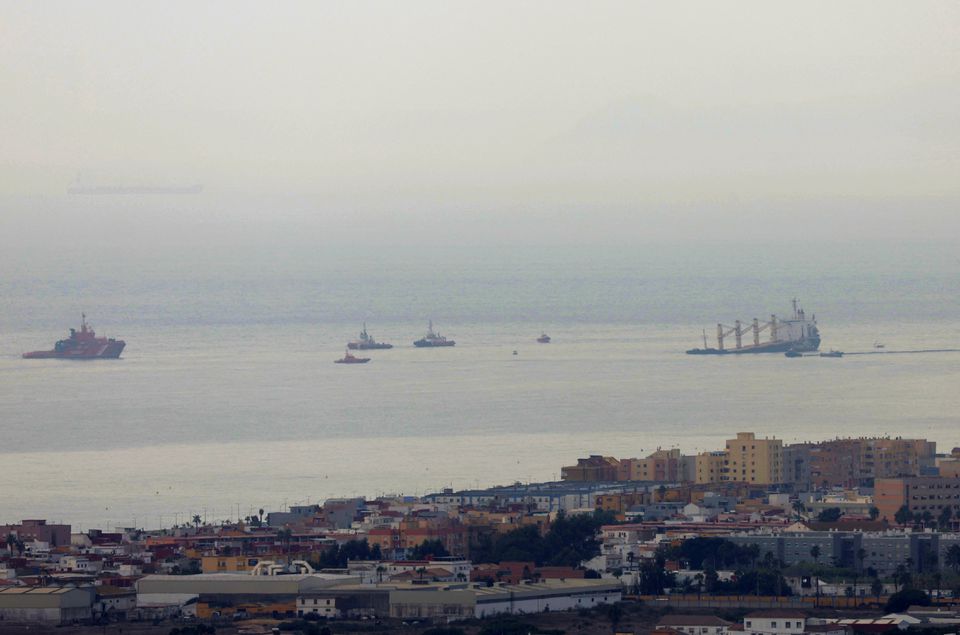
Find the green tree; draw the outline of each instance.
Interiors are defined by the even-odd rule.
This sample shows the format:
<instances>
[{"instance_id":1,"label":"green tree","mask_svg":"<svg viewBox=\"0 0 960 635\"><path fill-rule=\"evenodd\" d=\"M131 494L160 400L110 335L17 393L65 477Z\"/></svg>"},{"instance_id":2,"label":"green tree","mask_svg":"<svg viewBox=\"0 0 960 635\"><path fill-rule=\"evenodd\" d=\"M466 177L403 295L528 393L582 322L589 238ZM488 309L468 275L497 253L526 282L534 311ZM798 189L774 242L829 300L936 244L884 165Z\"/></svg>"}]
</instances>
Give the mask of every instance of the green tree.
<instances>
[{"instance_id":1,"label":"green tree","mask_svg":"<svg viewBox=\"0 0 960 635\"><path fill-rule=\"evenodd\" d=\"M953 513L949 506L944 506L938 518L938 525L941 530L945 530L949 529Z\"/></svg>"},{"instance_id":2,"label":"green tree","mask_svg":"<svg viewBox=\"0 0 960 635\"><path fill-rule=\"evenodd\" d=\"M409 557L414 560L423 560L435 558L446 557L450 555L446 549L442 541L438 539L432 540L424 540L421 544L414 547L409 553Z\"/></svg>"},{"instance_id":3,"label":"green tree","mask_svg":"<svg viewBox=\"0 0 960 635\"><path fill-rule=\"evenodd\" d=\"M842 511L839 507L825 508L818 514L818 521L823 522L835 522L839 520L842 515Z\"/></svg>"},{"instance_id":4,"label":"green tree","mask_svg":"<svg viewBox=\"0 0 960 635\"><path fill-rule=\"evenodd\" d=\"M913 519L913 515L910 511L907 505L902 505L897 511L894 516L895 521L900 525L906 525Z\"/></svg>"},{"instance_id":5,"label":"green tree","mask_svg":"<svg viewBox=\"0 0 960 635\"><path fill-rule=\"evenodd\" d=\"M614 603L607 606L607 616L611 623L612 632L616 633L617 627L621 620L623 615L623 610L619 603Z\"/></svg>"},{"instance_id":6,"label":"green tree","mask_svg":"<svg viewBox=\"0 0 960 635\"><path fill-rule=\"evenodd\" d=\"M869 510L869 516L872 521L875 521L879 516L880 512L878 508L874 506L871 506Z\"/></svg>"},{"instance_id":7,"label":"green tree","mask_svg":"<svg viewBox=\"0 0 960 635\"><path fill-rule=\"evenodd\" d=\"M911 575L907 565L900 563L902 564L898 564L892 576L895 586L899 590L904 590L911 584Z\"/></svg>"},{"instance_id":8,"label":"green tree","mask_svg":"<svg viewBox=\"0 0 960 635\"><path fill-rule=\"evenodd\" d=\"M930 597L922 591L917 589L908 589L897 592L891 595L886 604L884 611L888 613L899 613L911 606L929 606L931 603Z\"/></svg>"},{"instance_id":9,"label":"green tree","mask_svg":"<svg viewBox=\"0 0 960 635\"><path fill-rule=\"evenodd\" d=\"M814 560L815 564L819 568L819 558L821 554L820 546L814 545L810 551L811 556ZM819 576L818 574L814 579L815 587L815 606L819 606L820 591Z\"/></svg>"},{"instance_id":10,"label":"green tree","mask_svg":"<svg viewBox=\"0 0 960 635\"><path fill-rule=\"evenodd\" d=\"M953 569L955 573L960 573L960 545L954 544L949 547L945 555L945 564Z\"/></svg>"},{"instance_id":11,"label":"green tree","mask_svg":"<svg viewBox=\"0 0 960 635\"><path fill-rule=\"evenodd\" d=\"M803 502L799 500L793 501L792 506L796 516L796 520L799 521L802 519L802 513L805 512L805 506Z\"/></svg>"},{"instance_id":12,"label":"green tree","mask_svg":"<svg viewBox=\"0 0 960 635\"><path fill-rule=\"evenodd\" d=\"M871 583L871 592L875 597L878 605L879 604L881 595L883 590L883 584L880 579L875 577Z\"/></svg>"}]
</instances>

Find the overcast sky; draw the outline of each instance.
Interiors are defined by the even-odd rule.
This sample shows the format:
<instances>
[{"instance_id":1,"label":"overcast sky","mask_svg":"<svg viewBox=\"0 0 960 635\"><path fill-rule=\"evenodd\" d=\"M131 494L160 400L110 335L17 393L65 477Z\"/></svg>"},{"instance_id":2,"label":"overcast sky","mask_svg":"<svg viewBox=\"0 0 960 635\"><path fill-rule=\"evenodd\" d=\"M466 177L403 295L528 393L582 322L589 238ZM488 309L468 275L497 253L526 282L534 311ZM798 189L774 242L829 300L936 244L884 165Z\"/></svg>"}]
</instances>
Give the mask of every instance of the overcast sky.
<instances>
[{"instance_id":1,"label":"overcast sky","mask_svg":"<svg viewBox=\"0 0 960 635\"><path fill-rule=\"evenodd\" d=\"M751 236L956 238L960 224L960 2L841 2L454 2L211 2L53 1L0 3L0 245L37 241L78 214L117 224L127 239L144 227L154 236L235 227L286 228L334 239L355 239L358 224L402 241L432 229L491 240L534 234L547 241L602 240L613 233L641 240ZM64 193L77 180L86 185L205 184L202 195L181 197L83 197Z\"/></svg>"}]
</instances>

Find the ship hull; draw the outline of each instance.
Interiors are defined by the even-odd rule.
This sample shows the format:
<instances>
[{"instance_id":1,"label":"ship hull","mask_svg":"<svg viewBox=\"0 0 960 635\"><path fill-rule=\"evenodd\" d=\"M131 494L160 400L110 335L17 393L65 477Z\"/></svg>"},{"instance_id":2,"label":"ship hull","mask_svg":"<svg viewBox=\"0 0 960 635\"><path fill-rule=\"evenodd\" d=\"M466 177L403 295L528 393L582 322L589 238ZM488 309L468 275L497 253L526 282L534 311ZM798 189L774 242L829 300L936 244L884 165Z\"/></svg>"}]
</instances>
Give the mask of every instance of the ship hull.
<instances>
[{"instance_id":1,"label":"ship hull","mask_svg":"<svg viewBox=\"0 0 960 635\"><path fill-rule=\"evenodd\" d=\"M426 340L418 340L413 343L415 347L451 347L455 345L454 341L450 340L442 342L433 342Z\"/></svg>"},{"instance_id":2,"label":"ship hull","mask_svg":"<svg viewBox=\"0 0 960 635\"><path fill-rule=\"evenodd\" d=\"M701 349L693 349L686 351L687 354L700 355L727 355L750 354L773 353L784 353L788 351L805 352L813 352L818 350L820 343L820 339L818 338L807 338L803 340L771 342L753 346L745 346L738 349L717 349L713 348Z\"/></svg>"},{"instance_id":3,"label":"ship hull","mask_svg":"<svg viewBox=\"0 0 960 635\"><path fill-rule=\"evenodd\" d=\"M392 349L394 345L386 343L380 343L370 344L364 343L352 342L347 345L350 350L379 350Z\"/></svg>"},{"instance_id":4,"label":"ship hull","mask_svg":"<svg viewBox=\"0 0 960 635\"><path fill-rule=\"evenodd\" d=\"M107 359L119 359L126 343L122 341L109 341L84 347L58 351L58 350L39 351L29 352L22 355L23 359L59 359L82 360Z\"/></svg>"}]
</instances>

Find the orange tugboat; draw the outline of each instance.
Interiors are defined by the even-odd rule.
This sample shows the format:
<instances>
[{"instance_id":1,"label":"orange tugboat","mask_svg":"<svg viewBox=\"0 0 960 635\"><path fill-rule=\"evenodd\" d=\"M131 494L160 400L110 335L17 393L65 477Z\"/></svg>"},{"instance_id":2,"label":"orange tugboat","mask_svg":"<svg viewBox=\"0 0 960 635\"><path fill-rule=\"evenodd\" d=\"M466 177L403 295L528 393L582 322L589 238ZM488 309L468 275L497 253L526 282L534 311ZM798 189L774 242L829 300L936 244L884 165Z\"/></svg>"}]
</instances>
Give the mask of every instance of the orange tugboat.
<instances>
[{"instance_id":1,"label":"orange tugboat","mask_svg":"<svg viewBox=\"0 0 960 635\"><path fill-rule=\"evenodd\" d=\"M93 329L85 322L85 314L82 314L82 321L80 331L71 328L69 338L57 341L53 350L27 352L21 356L26 359L47 359L51 358L64 359L118 359L125 346L125 341L112 338L97 337Z\"/></svg>"},{"instance_id":2,"label":"orange tugboat","mask_svg":"<svg viewBox=\"0 0 960 635\"><path fill-rule=\"evenodd\" d=\"M370 358L357 357L350 353L347 349L344 357L335 361L335 363L342 364L360 364L369 362L372 359Z\"/></svg>"}]
</instances>

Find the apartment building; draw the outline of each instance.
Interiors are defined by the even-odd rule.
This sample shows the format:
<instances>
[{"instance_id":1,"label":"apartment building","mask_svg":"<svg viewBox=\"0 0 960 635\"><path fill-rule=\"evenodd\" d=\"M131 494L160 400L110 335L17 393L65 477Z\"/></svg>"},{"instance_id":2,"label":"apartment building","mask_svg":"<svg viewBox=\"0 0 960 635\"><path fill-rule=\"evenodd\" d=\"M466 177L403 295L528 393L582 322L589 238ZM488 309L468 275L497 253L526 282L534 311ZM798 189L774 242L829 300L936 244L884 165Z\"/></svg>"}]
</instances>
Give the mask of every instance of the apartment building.
<instances>
[{"instance_id":1,"label":"apartment building","mask_svg":"<svg viewBox=\"0 0 960 635\"><path fill-rule=\"evenodd\" d=\"M950 509L954 516L960 515L960 478L952 477L909 477L875 479L874 503L880 513L880 518L893 522L897 511L905 505L911 513L920 513L929 512L935 519L941 514L944 508Z\"/></svg>"},{"instance_id":2,"label":"apartment building","mask_svg":"<svg viewBox=\"0 0 960 635\"><path fill-rule=\"evenodd\" d=\"M727 455L726 451L714 451L710 452L704 452L696 456L695 481L698 484L704 484L717 483L721 482Z\"/></svg>"},{"instance_id":3,"label":"apartment building","mask_svg":"<svg viewBox=\"0 0 960 635\"><path fill-rule=\"evenodd\" d=\"M619 480L631 481L681 482L681 454L679 449L664 450L658 448L655 452L642 459L633 458L620 460Z\"/></svg>"},{"instance_id":4,"label":"apartment building","mask_svg":"<svg viewBox=\"0 0 960 635\"><path fill-rule=\"evenodd\" d=\"M620 461L613 457L607 457L599 455L592 455L587 458L580 458L576 465L561 467L561 480L568 481L613 482L619 480L620 470Z\"/></svg>"},{"instance_id":5,"label":"apartment building","mask_svg":"<svg viewBox=\"0 0 960 635\"><path fill-rule=\"evenodd\" d=\"M778 484L783 482L783 445L782 440L771 438L758 439L753 432L739 432L735 439L726 440L725 449L726 458L721 476L721 481L763 484Z\"/></svg>"}]
</instances>

